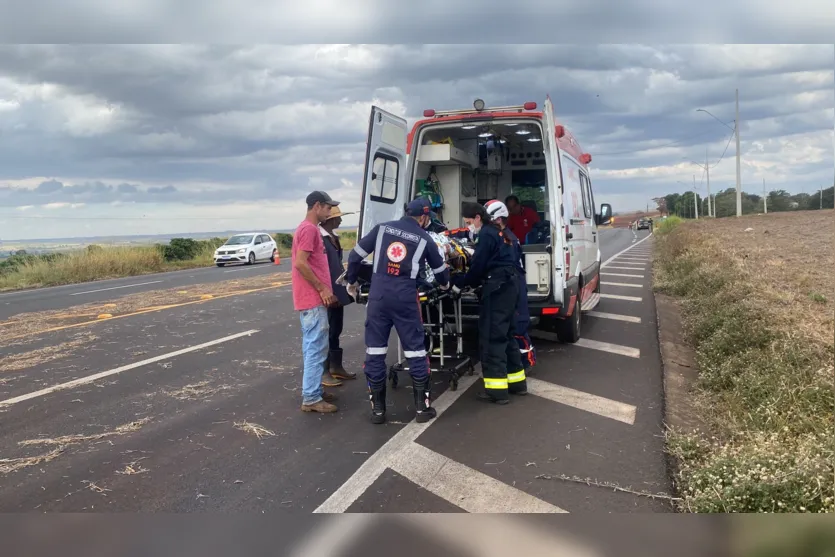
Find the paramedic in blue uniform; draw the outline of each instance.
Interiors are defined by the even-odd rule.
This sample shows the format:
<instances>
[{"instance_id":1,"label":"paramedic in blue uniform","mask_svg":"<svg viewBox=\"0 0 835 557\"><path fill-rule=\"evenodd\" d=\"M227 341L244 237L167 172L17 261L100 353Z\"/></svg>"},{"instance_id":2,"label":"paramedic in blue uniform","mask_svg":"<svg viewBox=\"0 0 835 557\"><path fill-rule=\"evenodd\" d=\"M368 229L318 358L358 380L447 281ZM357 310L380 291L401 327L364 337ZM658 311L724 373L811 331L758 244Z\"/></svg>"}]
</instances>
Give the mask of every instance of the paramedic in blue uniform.
<instances>
[{"instance_id":1,"label":"paramedic in blue uniform","mask_svg":"<svg viewBox=\"0 0 835 557\"><path fill-rule=\"evenodd\" d=\"M527 394L526 378L517 343L514 337L518 294L518 259L516 250L511 240L492 222L485 208L477 203L462 203L462 215L475 239L475 246L469 270L457 286L481 286L479 310L479 351L485 390L478 395L481 400L502 404L509 404L509 394Z\"/></svg>"},{"instance_id":2,"label":"paramedic in blue uniform","mask_svg":"<svg viewBox=\"0 0 835 557\"><path fill-rule=\"evenodd\" d=\"M522 362L527 376L530 374L530 369L536 364L536 353L529 335L530 317L528 305L527 284L525 277L526 272L523 265L523 253L520 241L507 226L509 211L507 207L503 202L496 200L490 200L485 205L488 215L499 228L512 242L516 250L519 274L519 287L516 317L516 330L514 336L518 345Z\"/></svg>"},{"instance_id":3,"label":"paramedic in blue uniform","mask_svg":"<svg viewBox=\"0 0 835 557\"><path fill-rule=\"evenodd\" d=\"M391 327L394 326L400 339L412 378L417 422L424 423L437 416L431 405L429 359L427 354L417 286L418 275L428 262L442 290L450 288L448 268L436 245L425 229L430 223L431 208L428 200L420 198L409 203L406 208L406 215L398 220L379 224L360 240L350 253L346 278L350 291L356 292L361 261L373 252L373 276L369 292L365 330L366 357L364 367L372 407L371 422L377 424L385 423L387 370L386 358Z\"/></svg>"}]
</instances>

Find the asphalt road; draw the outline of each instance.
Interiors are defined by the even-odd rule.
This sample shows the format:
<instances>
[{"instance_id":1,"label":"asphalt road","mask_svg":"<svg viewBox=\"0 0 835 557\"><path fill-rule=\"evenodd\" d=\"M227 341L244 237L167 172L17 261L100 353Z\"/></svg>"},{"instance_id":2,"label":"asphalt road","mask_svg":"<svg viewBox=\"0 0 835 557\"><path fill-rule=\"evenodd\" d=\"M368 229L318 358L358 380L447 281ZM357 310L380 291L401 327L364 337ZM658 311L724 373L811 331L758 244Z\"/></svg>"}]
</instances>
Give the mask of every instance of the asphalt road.
<instances>
[{"instance_id":1,"label":"asphalt road","mask_svg":"<svg viewBox=\"0 0 835 557\"><path fill-rule=\"evenodd\" d=\"M51 287L0 293L0 321L21 313L62 309L89 302L108 301L133 294L171 288L179 288L199 284L210 284L237 278L263 275L279 271L288 272L290 268L290 258L284 258L278 266L268 262L249 265L235 265L222 268L211 267L169 272Z\"/></svg>"},{"instance_id":2,"label":"asphalt road","mask_svg":"<svg viewBox=\"0 0 835 557\"><path fill-rule=\"evenodd\" d=\"M444 376L432 381L440 417L429 424L415 424L409 378L401 377L401 389L389 392L389 424L371 426L363 379L332 389L339 397L339 412L330 416L300 413L300 330L288 286L190 304L69 329L26 336L0 351L0 512L50 511L71 512L157 511L340 512L480 512L491 509L512 512L670 512L669 502L648 495L671 493L663 449L662 381L649 262L653 238L614 228L600 232L605 262L626 248L631 249L604 264L602 294L596 314L584 316L583 340L576 345L558 344L547 330L535 333L539 360L529 387L532 394L501 408L475 401L477 375L463 378L458 391L449 391ZM343 341L346 367L362 372L364 307L348 306ZM170 275L155 287L179 287L199 277L217 281L224 269ZM93 293L97 301L107 301L120 294L116 290ZM285 266L261 266L241 273L265 273ZM390 344L389 361L395 362L395 343ZM81 294L61 303L81 303ZM80 288L65 288L64 298Z\"/></svg>"}]
</instances>

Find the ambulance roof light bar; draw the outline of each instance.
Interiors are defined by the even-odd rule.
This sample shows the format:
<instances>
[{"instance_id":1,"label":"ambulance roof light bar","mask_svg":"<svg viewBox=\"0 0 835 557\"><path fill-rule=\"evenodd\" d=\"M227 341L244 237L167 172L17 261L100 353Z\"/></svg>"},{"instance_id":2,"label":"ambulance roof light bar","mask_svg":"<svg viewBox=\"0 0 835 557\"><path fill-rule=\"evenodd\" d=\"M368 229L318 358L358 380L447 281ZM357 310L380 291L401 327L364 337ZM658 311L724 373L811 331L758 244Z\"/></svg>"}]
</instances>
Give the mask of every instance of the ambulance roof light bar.
<instances>
[{"instance_id":1,"label":"ambulance roof light bar","mask_svg":"<svg viewBox=\"0 0 835 557\"><path fill-rule=\"evenodd\" d=\"M423 111L423 117L430 118L454 115L475 114L482 112L503 112L518 111L518 112L535 110L537 107L537 102L527 102L522 105L517 105L494 107L485 107L484 101L477 98L473 104L474 108L472 109L449 110L443 111L437 111L433 109L427 109Z\"/></svg>"}]
</instances>

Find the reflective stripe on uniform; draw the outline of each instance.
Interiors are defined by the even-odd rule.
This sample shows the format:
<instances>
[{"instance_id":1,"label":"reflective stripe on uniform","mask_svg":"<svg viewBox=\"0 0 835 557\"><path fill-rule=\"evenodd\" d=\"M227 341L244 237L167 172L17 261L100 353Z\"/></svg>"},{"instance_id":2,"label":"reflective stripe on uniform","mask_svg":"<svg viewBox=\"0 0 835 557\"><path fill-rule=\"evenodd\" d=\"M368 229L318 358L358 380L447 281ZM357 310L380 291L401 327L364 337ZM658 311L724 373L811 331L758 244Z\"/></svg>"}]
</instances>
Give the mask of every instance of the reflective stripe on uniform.
<instances>
[{"instance_id":1,"label":"reflective stripe on uniform","mask_svg":"<svg viewBox=\"0 0 835 557\"><path fill-rule=\"evenodd\" d=\"M420 350L418 351L404 351L404 356L407 358L413 358L424 357L428 354L426 350Z\"/></svg>"},{"instance_id":2,"label":"reflective stripe on uniform","mask_svg":"<svg viewBox=\"0 0 835 557\"><path fill-rule=\"evenodd\" d=\"M367 347L365 352L369 355L387 355L388 349L387 345L384 347Z\"/></svg>"},{"instance_id":3,"label":"reflective stripe on uniform","mask_svg":"<svg viewBox=\"0 0 835 557\"><path fill-rule=\"evenodd\" d=\"M488 378L484 377L484 384L486 389L499 389L508 390L508 379L504 378Z\"/></svg>"},{"instance_id":4,"label":"reflective stripe on uniform","mask_svg":"<svg viewBox=\"0 0 835 557\"><path fill-rule=\"evenodd\" d=\"M525 372L523 368L522 370L514 373L508 374L507 383L518 383L526 380Z\"/></svg>"},{"instance_id":5,"label":"reflective stripe on uniform","mask_svg":"<svg viewBox=\"0 0 835 557\"><path fill-rule=\"evenodd\" d=\"M356 246L355 244L354 250L357 254L363 258L364 258L368 257L369 253L364 250L358 243Z\"/></svg>"},{"instance_id":6,"label":"reflective stripe on uniform","mask_svg":"<svg viewBox=\"0 0 835 557\"><path fill-rule=\"evenodd\" d=\"M420 270L419 266L421 258L425 250L427 243L425 239L421 239L412 258L410 278L412 279L416 279L418 275Z\"/></svg>"},{"instance_id":7,"label":"reflective stripe on uniform","mask_svg":"<svg viewBox=\"0 0 835 557\"><path fill-rule=\"evenodd\" d=\"M437 275L442 273L443 271L447 269L447 266L445 262L441 267L434 269L432 269L433 274Z\"/></svg>"},{"instance_id":8,"label":"reflective stripe on uniform","mask_svg":"<svg viewBox=\"0 0 835 557\"><path fill-rule=\"evenodd\" d=\"M378 233L375 246L375 254L378 255L374 258L373 267L373 271L375 274L378 270L378 263L382 257L381 250L383 240L385 232L384 233L385 227L381 227L378 229Z\"/></svg>"},{"instance_id":9,"label":"reflective stripe on uniform","mask_svg":"<svg viewBox=\"0 0 835 557\"><path fill-rule=\"evenodd\" d=\"M520 349L520 351L522 354L526 354L531 352L533 349L534 348L530 348L526 349Z\"/></svg>"}]
</instances>

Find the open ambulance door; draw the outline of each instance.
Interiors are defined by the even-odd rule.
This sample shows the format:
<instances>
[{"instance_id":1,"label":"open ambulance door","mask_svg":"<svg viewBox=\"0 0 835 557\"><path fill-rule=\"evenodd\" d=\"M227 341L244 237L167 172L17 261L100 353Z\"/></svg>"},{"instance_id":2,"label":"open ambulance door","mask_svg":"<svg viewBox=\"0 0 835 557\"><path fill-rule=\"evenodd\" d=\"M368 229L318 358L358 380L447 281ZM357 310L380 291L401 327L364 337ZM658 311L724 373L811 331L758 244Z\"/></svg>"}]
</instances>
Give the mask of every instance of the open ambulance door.
<instances>
[{"instance_id":1,"label":"open ambulance door","mask_svg":"<svg viewBox=\"0 0 835 557\"><path fill-rule=\"evenodd\" d=\"M562 180L560 166L560 160L556 136L556 126L553 105L549 95L547 96L543 108L543 151L546 158L549 202L550 212L548 217L551 222L551 254L553 274L552 279L552 286L553 298L558 306L563 306L564 285L565 277L564 271L565 259L565 251L564 232L562 224Z\"/></svg>"},{"instance_id":2,"label":"open ambulance door","mask_svg":"<svg viewBox=\"0 0 835 557\"><path fill-rule=\"evenodd\" d=\"M358 240L369 232L379 223L397 219L404 214L404 206L411 190L406 182L407 168L406 148L408 129L406 120L383 110L376 106L372 106L369 124L358 235Z\"/></svg>"}]
</instances>

